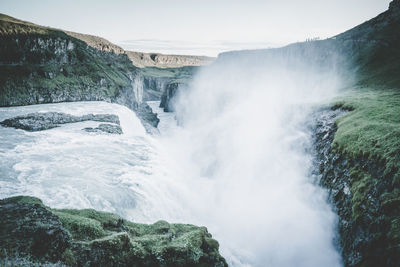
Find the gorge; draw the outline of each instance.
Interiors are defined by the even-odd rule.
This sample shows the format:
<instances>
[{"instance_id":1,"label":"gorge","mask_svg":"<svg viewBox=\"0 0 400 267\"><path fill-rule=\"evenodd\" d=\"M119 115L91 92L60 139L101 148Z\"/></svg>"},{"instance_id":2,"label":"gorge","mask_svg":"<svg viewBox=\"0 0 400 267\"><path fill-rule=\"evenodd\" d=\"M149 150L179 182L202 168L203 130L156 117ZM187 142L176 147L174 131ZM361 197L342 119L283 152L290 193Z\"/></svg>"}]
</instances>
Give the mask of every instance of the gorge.
<instances>
[{"instance_id":1,"label":"gorge","mask_svg":"<svg viewBox=\"0 0 400 267\"><path fill-rule=\"evenodd\" d=\"M400 262L400 141L400 51L400 0L393 0L386 12L350 30L331 38L297 43L280 48L226 52L214 59L198 57L159 56L158 64L150 55L132 54L99 37L78 34L40 26L4 15L0 17L0 199L0 264L75 266L111 265L126 266L398 266Z\"/></svg>"}]
</instances>

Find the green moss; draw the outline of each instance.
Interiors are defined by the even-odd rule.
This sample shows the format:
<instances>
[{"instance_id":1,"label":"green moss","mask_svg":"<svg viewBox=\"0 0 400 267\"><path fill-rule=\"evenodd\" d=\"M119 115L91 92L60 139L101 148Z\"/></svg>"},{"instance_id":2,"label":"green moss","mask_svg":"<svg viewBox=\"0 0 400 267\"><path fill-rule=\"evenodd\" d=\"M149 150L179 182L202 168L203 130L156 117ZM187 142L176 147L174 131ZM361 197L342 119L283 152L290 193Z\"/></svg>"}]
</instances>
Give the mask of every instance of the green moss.
<instances>
[{"instance_id":1,"label":"green moss","mask_svg":"<svg viewBox=\"0 0 400 267\"><path fill-rule=\"evenodd\" d=\"M83 217L78 215L71 214L67 212L59 211L53 211L59 218L65 228L70 232L74 239L81 240L91 240L97 238L104 237L106 234L100 222L92 219Z\"/></svg>"},{"instance_id":2,"label":"green moss","mask_svg":"<svg viewBox=\"0 0 400 267\"><path fill-rule=\"evenodd\" d=\"M356 168L352 168L350 172L351 182L351 188L350 188L352 195L352 215L354 220L356 221L362 217L366 211L371 212L369 202L370 200L366 196L370 193L372 189L374 184L373 179L370 174L360 169Z\"/></svg>"},{"instance_id":3,"label":"green moss","mask_svg":"<svg viewBox=\"0 0 400 267\"><path fill-rule=\"evenodd\" d=\"M2 200L3 202L3 204L14 203L22 203L35 204L39 204L43 206L43 204L41 200L37 198L28 196L14 196L16 197L12 197Z\"/></svg>"},{"instance_id":4,"label":"green moss","mask_svg":"<svg viewBox=\"0 0 400 267\"><path fill-rule=\"evenodd\" d=\"M398 245L400 241L400 117L400 90L396 89L368 88L357 88L346 95L341 97L333 104L334 108L344 108L350 112L336 121L337 129L332 145L334 153L341 156L345 156L347 166L350 170L351 212L352 218L357 226L368 234L369 241L371 248L380 248L374 257L393 258L398 254ZM371 253L375 253L375 249L371 249Z\"/></svg>"},{"instance_id":5,"label":"green moss","mask_svg":"<svg viewBox=\"0 0 400 267\"><path fill-rule=\"evenodd\" d=\"M337 100L336 105L353 111L340 118L336 121L338 128L333 143L333 147L334 151L348 155L352 158L363 157L381 163L385 167L385 172L393 176L393 183L396 182L400 174L400 115L400 90L375 90L357 89L350 94Z\"/></svg>"},{"instance_id":6,"label":"green moss","mask_svg":"<svg viewBox=\"0 0 400 267\"><path fill-rule=\"evenodd\" d=\"M0 242L0 258L8 253L14 254L18 252L27 260L32 254L38 262L44 263L48 261L55 262L61 262L69 266L227 266L225 261L218 252L218 242L213 239L205 227L199 227L187 224L173 224L163 221L159 221L153 224L140 224L127 221L112 213L96 211L91 209L76 210L66 209L52 209L45 207L39 199L32 197L20 196L1 200L0 206L7 215L6 220L0 221L2 228L7 227L5 231L0 231L1 238L8 242ZM37 248L36 244L40 244L39 246L44 253L34 253Z\"/></svg>"}]
</instances>

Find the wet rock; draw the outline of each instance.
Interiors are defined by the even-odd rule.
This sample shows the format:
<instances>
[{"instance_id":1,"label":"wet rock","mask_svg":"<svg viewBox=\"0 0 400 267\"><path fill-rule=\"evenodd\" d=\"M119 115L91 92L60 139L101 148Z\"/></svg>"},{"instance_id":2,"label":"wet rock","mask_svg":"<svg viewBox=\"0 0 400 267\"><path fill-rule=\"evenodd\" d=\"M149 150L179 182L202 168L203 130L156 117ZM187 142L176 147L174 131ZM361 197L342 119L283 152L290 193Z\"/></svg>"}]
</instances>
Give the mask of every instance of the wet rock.
<instances>
[{"instance_id":1,"label":"wet rock","mask_svg":"<svg viewBox=\"0 0 400 267\"><path fill-rule=\"evenodd\" d=\"M59 267L63 265L72 266L213 266L218 267L227 266L225 259L218 253L219 245L208 232L206 228L187 224L170 224L164 221L160 221L149 225L132 223L112 213L100 212L91 209L81 210L59 210L51 209L43 205L39 199L32 197L14 197L0 200L0 252L0 263L31 263L35 265L50 263L57 263ZM12 261L7 260L12 257Z\"/></svg>"},{"instance_id":2,"label":"wet rock","mask_svg":"<svg viewBox=\"0 0 400 267\"><path fill-rule=\"evenodd\" d=\"M62 257L63 252L70 246L70 236L67 230L63 228L59 218L55 215L42 204L40 200L34 198L24 197L16 197L0 200L0 256L3 257L6 250L8 256L17 254L23 257L31 256L35 259L40 259L44 261L48 261L55 262Z\"/></svg>"},{"instance_id":3,"label":"wet rock","mask_svg":"<svg viewBox=\"0 0 400 267\"><path fill-rule=\"evenodd\" d=\"M12 127L17 129L21 129L32 132L45 130L57 127L63 124L79 122L86 121L94 121L114 123L119 125L120 124L118 116L111 114L89 114L81 116L76 116L64 113L55 112L51 112L39 113L38 112L3 120L0 125L8 127Z\"/></svg>"},{"instance_id":4,"label":"wet rock","mask_svg":"<svg viewBox=\"0 0 400 267\"><path fill-rule=\"evenodd\" d=\"M174 111L173 102L173 100L177 93L180 87L180 84L175 82L167 85L165 89L161 98L160 107L163 108L164 112L170 112Z\"/></svg>"},{"instance_id":5,"label":"wet rock","mask_svg":"<svg viewBox=\"0 0 400 267\"><path fill-rule=\"evenodd\" d=\"M123 132L120 126L119 125L107 124L100 124L99 126L94 128L90 127L87 127L83 129L84 131L91 132L95 132L99 133L100 132L112 134L122 134Z\"/></svg>"},{"instance_id":6,"label":"wet rock","mask_svg":"<svg viewBox=\"0 0 400 267\"><path fill-rule=\"evenodd\" d=\"M338 109L334 110L326 109L315 113L314 143L315 151L315 159L314 163L315 169L314 175L319 178L319 183L328 190L330 199L339 218L338 225L338 245L341 252L345 266L400 266L400 224L397 216L400 210L399 202L395 203L385 203L385 196L388 200L391 191L396 190L391 182L392 178L390 173L385 173L385 166L378 160L372 160L367 157L352 157L332 148L333 141L337 128L335 121L339 116L343 115L346 111Z\"/></svg>"},{"instance_id":7,"label":"wet rock","mask_svg":"<svg viewBox=\"0 0 400 267\"><path fill-rule=\"evenodd\" d=\"M138 108L137 111L138 116L142 123L148 133L154 133L154 131L157 127L158 124L160 120L157 116L157 114L153 113L151 107L146 103L141 103Z\"/></svg>"}]
</instances>

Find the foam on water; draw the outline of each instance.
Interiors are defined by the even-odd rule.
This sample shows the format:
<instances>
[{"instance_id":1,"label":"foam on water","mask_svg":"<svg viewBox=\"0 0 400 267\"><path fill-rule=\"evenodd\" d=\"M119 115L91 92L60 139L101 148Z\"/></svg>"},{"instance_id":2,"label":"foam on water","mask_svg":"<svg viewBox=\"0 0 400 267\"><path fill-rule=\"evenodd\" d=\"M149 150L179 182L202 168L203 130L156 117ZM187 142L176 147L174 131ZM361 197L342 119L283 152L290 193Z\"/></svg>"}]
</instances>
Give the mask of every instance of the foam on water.
<instances>
[{"instance_id":1,"label":"foam on water","mask_svg":"<svg viewBox=\"0 0 400 267\"><path fill-rule=\"evenodd\" d=\"M323 192L307 178L311 158L302 151L309 145L309 133L300 124L305 121L307 111L298 112L302 107L279 109L269 92L264 97L270 105L256 105L260 95L249 94L239 107L222 108L216 96L206 107L205 116L185 127L176 127L175 114L163 112L158 106L159 102L149 103L161 120L159 127L161 134L157 136L147 135L136 114L124 107L103 102L86 102L53 104L6 108L0 108L0 120L33 112L57 111L75 115L94 114L115 114L119 116L124 134L120 135L89 133L81 130L86 127L95 127L100 123L90 121L63 125L57 128L38 132L28 132L0 126L0 198L18 195L31 195L41 198L46 205L57 208L90 208L117 213L132 221L150 223L161 219L169 221L205 225L220 243L222 253L232 266L295 266L340 265L340 259L332 244L334 215L327 204ZM268 126L259 126L263 112L275 115L268 116ZM188 105L197 102L188 96ZM251 119L248 114L259 114Z\"/></svg>"},{"instance_id":2,"label":"foam on water","mask_svg":"<svg viewBox=\"0 0 400 267\"><path fill-rule=\"evenodd\" d=\"M89 133L81 129L88 127L95 127L101 123L89 121L63 125L57 128L38 132L28 132L0 126L0 198L23 194L39 197L49 206L59 208L93 208L106 211L115 212L129 219L141 222L153 222L159 219L178 219L183 212L179 211L179 202L174 196L170 196L171 187L180 188L174 182L173 176L166 171L162 149L157 148L157 141L147 135L144 128L135 114L130 110L120 105L101 102L77 102L5 108L0 108L0 120L34 112L62 112L74 115L95 114L115 114L119 116L124 135L116 135Z\"/></svg>"}]
</instances>

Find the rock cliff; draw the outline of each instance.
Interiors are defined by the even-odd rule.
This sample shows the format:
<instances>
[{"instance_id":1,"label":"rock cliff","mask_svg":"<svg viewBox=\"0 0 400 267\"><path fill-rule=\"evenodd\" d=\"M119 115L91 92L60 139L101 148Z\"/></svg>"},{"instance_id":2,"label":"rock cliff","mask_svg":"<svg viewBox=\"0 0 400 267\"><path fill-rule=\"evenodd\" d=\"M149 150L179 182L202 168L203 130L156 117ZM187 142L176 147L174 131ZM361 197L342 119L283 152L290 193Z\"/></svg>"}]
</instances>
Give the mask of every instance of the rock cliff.
<instances>
[{"instance_id":1,"label":"rock cliff","mask_svg":"<svg viewBox=\"0 0 400 267\"><path fill-rule=\"evenodd\" d=\"M347 112L335 106L336 109L327 109L317 112L314 131L316 159L315 163L316 175L320 177L319 181L322 186L328 189L330 198L339 217L338 229L339 235L339 243L345 266L400 266L400 240L399 207L398 189L393 183L393 172L388 172L384 163L379 160L370 159L366 156L351 157L334 149L332 145L337 128L336 119Z\"/></svg>"},{"instance_id":2,"label":"rock cliff","mask_svg":"<svg viewBox=\"0 0 400 267\"><path fill-rule=\"evenodd\" d=\"M86 43L69 35L62 31L45 27L22 21L0 14L0 70L2 74L0 78L0 106L8 106L63 102L68 101L106 101L124 105L137 112L140 118L147 129L157 126L158 122L156 115L151 112L143 101L143 87L138 84L138 68L134 67L126 54L118 54L117 48L111 46L94 48Z\"/></svg>"}]
</instances>

